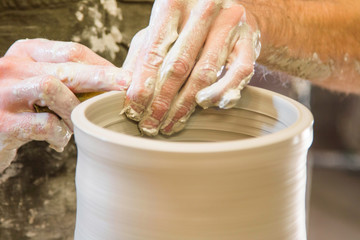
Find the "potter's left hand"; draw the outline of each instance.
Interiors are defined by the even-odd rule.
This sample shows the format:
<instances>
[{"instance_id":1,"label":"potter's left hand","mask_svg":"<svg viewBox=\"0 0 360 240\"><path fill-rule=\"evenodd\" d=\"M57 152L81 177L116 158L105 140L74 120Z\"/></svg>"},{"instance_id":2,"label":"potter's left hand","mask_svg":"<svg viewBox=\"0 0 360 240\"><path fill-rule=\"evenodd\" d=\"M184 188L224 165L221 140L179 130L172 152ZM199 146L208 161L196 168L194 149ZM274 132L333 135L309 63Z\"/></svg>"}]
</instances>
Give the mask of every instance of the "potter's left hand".
<instances>
[{"instance_id":1,"label":"potter's left hand","mask_svg":"<svg viewBox=\"0 0 360 240\"><path fill-rule=\"evenodd\" d=\"M129 118L139 121L140 130L147 135L156 135L160 129L163 134L170 134L179 131L183 128L186 121L194 110L197 103L204 108L215 106L222 108L232 108L240 97L240 91L248 82L253 75L254 63L259 54L260 49L259 36L255 22L250 15L246 15L244 7L236 1L228 0L197 0L193 1L173 0L156 0L154 6L149 26L134 37L128 56L131 62L137 56L132 82L127 92L127 97L124 111Z\"/></svg>"},{"instance_id":2,"label":"potter's left hand","mask_svg":"<svg viewBox=\"0 0 360 240\"><path fill-rule=\"evenodd\" d=\"M43 140L48 142L52 148L61 151L69 141L74 127L70 119L71 111L79 102L74 93L92 91L123 90L127 88L131 79L127 71L116 67L106 60L97 55L85 46L76 43L52 41L44 39L34 39L32 40L20 40L14 43L6 53L4 57L0 58L0 172L8 166L15 156L17 148L32 140ZM35 113L33 105L46 106L62 118L60 119L53 113Z\"/></svg>"}]
</instances>

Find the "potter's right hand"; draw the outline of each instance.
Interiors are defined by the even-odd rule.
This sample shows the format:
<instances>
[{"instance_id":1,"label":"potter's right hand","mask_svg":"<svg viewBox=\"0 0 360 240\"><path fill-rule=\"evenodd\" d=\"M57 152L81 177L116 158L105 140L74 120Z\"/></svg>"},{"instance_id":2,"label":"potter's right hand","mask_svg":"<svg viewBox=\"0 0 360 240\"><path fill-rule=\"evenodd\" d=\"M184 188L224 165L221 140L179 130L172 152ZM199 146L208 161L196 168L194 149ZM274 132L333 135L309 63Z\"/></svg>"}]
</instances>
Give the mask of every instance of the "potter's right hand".
<instances>
[{"instance_id":1,"label":"potter's right hand","mask_svg":"<svg viewBox=\"0 0 360 240\"><path fill-rule=\"evenodd\" d=\"M156 135L159 130L164 134L170 135L181 130L197 104L204 108L215 106L226 109L234 106L240 97L240 91L249 81L253 74L254 63L260 51L259 36L256 22L240 3L242 1L230 0L157 0L154 4L149 26L134 37L126 63L134 66L132 82L127 94L124 111L128 117L139 122L139 127L142 132L148 135ZM135 64L131 63L136 55Z\"/></svg>"},{"instance_id":2,"label":"potter's right hand","mask_svg":"<svg viewBox=\"0 0 360 240\"><path fill-rule=\"evenodd\" d=\"M31 40L20 40L14 43L0 60L0 172L6 168L15 157L17 149L22 145L32 140L43 140L48 142L52 148L58 151L62 151L72 135L73 125L70 119L71 111L80 102L73 93L115 90L123 90L127 89L130 79L129 73L122 69L116 67L84 46L73 42L62 42L43 39L35 39ZM35 113L33 105L46 106L62 118L50 113Z\"/></svg>"}]
</instances>

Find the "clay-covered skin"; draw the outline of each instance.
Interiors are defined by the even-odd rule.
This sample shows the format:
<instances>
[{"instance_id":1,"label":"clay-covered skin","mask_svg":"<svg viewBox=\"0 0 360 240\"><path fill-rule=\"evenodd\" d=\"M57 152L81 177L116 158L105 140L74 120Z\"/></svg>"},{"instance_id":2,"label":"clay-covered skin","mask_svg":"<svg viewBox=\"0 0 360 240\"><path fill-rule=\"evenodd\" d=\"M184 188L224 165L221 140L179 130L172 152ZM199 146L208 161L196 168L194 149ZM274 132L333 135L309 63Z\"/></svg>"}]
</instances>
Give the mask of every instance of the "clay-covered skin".
<instances>
[{"instance_id":1,"label":"clay-covered skin","mask_svg":"<svg viewBox=\"0 0 360 240\"><path fill-rule=\"evenodd\" d=\"M273 70L279 70L295 76L310 80L313 83L332 90L350 93L360 94L360 73L357 68L360 57L360 20L359 16L360 8L360 0L334 0L328 1L324 0L314 1L286 0L243 0L241 1L248 13L254 16L258 25L261 35L262 50L257 62Z\"/></svg>"},{"instance_id":2,"label":"clay-covered skin","mask_svg":"<svg viewBox=\"0 0 360 240\"><path fill-rule=\"evenodd\" d=\"M0 172L6 168L15 157L17 149L22 145L32 140L47 141L51 147L61 152L71 138L73 127L70 117L71 111L80 103L74 93L80 92L97 91L122 90L127 89L131 77L126 70L114 67L111 63L97 55L84 46L76 43L52 41L44 39L35 39L31 40L20 40L14 43L7 52L4 57L0 58ZM46 106L58 115L47 113L35 113L33 105Z\"/></svg>"},{"instance_id":3,"label":"clay-covered skin","mask_svg":"<svg viewBox=\"0 0 360 240\"><path fill-rule=\"evenodd\" d=\"M124 111L128 117L139 122L139 128L146 135L156 135L160 131L168 135L181 130L198 103L203 107L218 106L222 108L230 108L240 97L240 91L252 76L255 62L260 50L259 35L256 24L247 17L245 10L238 1L226 0L195 0L191 1L175 0L161 0L155 1L149 26L133 39L128 57L134 59L133 54L137 56L134 65L132 82L127 92L126 107Z\"/></svg>"},{"instance_id":4,"label":"clay-covered skin","mask_svg":"<svg viewBox=\"0 0 360 240\"><path fill-rule=\"evenodd\" d=\"M154 6L150 22L143 35L142 42L139 46L138 56L133 73L133 80L127 95L127 116L137 121L142 132L148 135L155 135L160 131L165 134L170 134L181 130L197 104L203 107L218 106L222 108L230 108L240 97L240 91L251 78L253 71L253 64L259 54L258 62L273 70L282 71L292 75L310 80L314 83L329 89L351 93L360 93L360 73L359 69L360 55L360 23L359 18L360 2L356 0L315 1L283 0L266 1L262 0L244 0L240 1L230 0L156 0ZM261 31L261 55L259 40Z\"/></svg>"}]
</instances>

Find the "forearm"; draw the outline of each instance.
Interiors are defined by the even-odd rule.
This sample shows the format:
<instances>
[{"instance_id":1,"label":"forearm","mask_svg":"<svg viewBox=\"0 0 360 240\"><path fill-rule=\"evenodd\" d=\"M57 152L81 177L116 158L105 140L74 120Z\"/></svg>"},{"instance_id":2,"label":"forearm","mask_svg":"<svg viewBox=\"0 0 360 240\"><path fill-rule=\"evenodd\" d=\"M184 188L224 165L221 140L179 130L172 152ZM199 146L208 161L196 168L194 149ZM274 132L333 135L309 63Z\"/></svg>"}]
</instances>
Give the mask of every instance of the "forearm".
<instances>
[{"instance_id":1,"label":"forearm","mask_svg":"<svg viewBox=\"0 0 360 240\"><path fill-rule=\"evenodd\" d=\"M261 32L262 50L258 62L272 69L283 71L302 78L308 79L317 84L331 89L348 92L360 93L360 2L356 0L309 1L299 0L244 0L243 4L249 14L249 18L254 18Z\"/></svg>"}]
</instances>

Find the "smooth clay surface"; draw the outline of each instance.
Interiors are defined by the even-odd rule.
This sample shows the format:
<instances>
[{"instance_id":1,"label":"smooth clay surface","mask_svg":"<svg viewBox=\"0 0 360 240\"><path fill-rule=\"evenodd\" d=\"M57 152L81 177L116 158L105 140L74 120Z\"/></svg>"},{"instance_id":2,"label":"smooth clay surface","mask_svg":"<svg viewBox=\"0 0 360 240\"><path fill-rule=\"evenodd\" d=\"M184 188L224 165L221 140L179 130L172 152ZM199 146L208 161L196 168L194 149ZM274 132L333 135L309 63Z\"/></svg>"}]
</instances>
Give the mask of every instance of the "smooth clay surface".
<instances>
[{"instance_id":1,"label":"smooth clay surface","mask_svg":"<svg viewBox=\"0 0 360 240\"><path fill-rule=\"evenodd\" d=\"M159 136L154 139L141 137L136 124L119 114L122 108L124 93L112 92L100 95L81 104L73 111L72 118L75 125L75 138L78 149L78 158L76 174L77 212L75 240L217 240L221 239L232 240L246 239L273 240L306 240L305 205L307 151L312 141L312 115L305 107L290 99L269 91L253 87L246 87L242 93L242 98L235 108L228 110L215 109L197 110L189 120L185 130L174 136L169 137Z\"/></svg>"}]
</instances>

